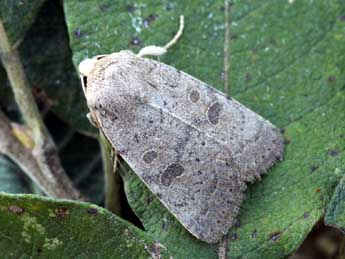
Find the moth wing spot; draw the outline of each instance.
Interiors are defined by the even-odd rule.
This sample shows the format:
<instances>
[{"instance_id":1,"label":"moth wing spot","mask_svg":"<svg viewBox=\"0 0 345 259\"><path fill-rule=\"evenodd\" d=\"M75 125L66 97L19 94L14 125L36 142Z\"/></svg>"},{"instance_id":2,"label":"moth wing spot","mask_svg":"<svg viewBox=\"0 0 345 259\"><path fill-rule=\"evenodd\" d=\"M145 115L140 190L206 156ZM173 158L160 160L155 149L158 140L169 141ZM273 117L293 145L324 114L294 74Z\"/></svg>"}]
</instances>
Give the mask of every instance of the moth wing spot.
<instances>
[{"instance_id":1,"label":"moth wing spot","mask_svg":"<svg viewBox=\"0 0 345 259\"><path fill-rule=\"evenodd\" d=\"M220 103L216 102L212 104L208 107L207 114L208 119L210 122L211 123L215 125L218 124L219 120L220 113L222 109L222 105Z\"/></svg>"},{"instance_id":2,"label":"moth wing spot","mask_svg":"<svg viewBox=\"0 0 345 259\"><path fill-rule=\"evenodd\" d=\"M150 164L156 159L158 155L156 154L158 153L153 150L151 150L147 152L143 155L143 161L148 164Z\"/></svg>"},{"instance_id":3,"label":"moth wing spot","mask_svg":"<svg viewBox=\"0 0 345 259\"><path fill-rule=\"evenodd\" d=\"M184 170L184 167L178 163L172 163L161 173L160 177L160 181L162 185L167 187L171 185L174 180L174 179L183 174Z\"/></svg>"},{"instance_id":4,"label":"moth wing spot","mask_svg":"<svg viewBox=\"0 0 345 259\"><path fill-rule=\"evenodd\" d=\"M200 98L200 95L198 91L194 90L192 90L189 95L189 100L194 103L197 103Z\"/></svg>"}]
</instances>

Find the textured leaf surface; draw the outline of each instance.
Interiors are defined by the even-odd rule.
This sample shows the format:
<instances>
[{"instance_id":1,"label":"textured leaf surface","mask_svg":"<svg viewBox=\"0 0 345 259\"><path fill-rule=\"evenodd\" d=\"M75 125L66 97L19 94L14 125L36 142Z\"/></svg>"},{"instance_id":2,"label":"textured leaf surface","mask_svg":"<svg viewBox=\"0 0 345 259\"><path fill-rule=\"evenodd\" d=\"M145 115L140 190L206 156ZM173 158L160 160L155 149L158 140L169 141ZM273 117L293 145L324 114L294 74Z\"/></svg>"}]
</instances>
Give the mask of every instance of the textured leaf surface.
<instances>
[{"instance_id":1,"label":"textured leaf surface","mask_svg":"<svg viewBox=\"0 0 345 259\"><path fill-rule=\"evenodd\" d=\"M1 240L0 244L1 256L5 258L145 258L162 253L162 256L167 256L166 251L151 239L148 235L115 216L106 210L91 204L67 201L58 201L31 195L16 195L0 194L0 222L1 226L0 233Z\"/></svg>"},{"instance_id":2,"label":"textured leaf surface","mask_svg":"<svg viewBox=\"0 0 345 259\"><path fill-rule=\"evenodd\" d=\"M41 6L46 0L17 1L7 0L0 0L0 17L7 31L8 37L12 45L17 42L15 41L21 40L26 32L29 28L34 20L35 17Z\"/></svg>"},{"instance_id":3,"label":"textured leaf surface","mask_svg":"<svg viewBox=\"0 0 345 259\"><path fill-rule=\"evenodd\" d=\"M229 48L230 72L230 95L282 128L284 128L287 143L284 161L275 166L263 180L250 186L246 194L246 200L242 208L238 224L229 231L229 254L231 258L284 257L292 253L299 245L315 223L322 217L325 208L344 170L345 114L345 93L344 89L345 75L345 36L343 30L345 23L345 7L338 1L294 1L291 5L288 0L272 1L232 1ZM178 16L184 13L186 27L183 38L160 60L186 72L218 88L223 90L224 46L224 1L205 2L163 1L159 3L151 1L130 2L126 1L86 1L80 2L65 0L65 7L71 45L76 65L85 57L128 49L138 51L141 47L152 44L164 45L178 28ZM178 224L134 175L127 175L126 180L128 199L147 230L174 253L175 258L215 258L217 246L210 246L194 239Z\"/></svg>"},{"instance_id":4,"label":"textured leaf surface","mask_svg":"<svg viewBox=\"0 0 345 259\"><path fill-rule=\"evenodd\" d=\"M345 231L345 202L344 204L345 198L345 178L344 176L338 185L327 208L325 218L325 224L336 227L343 231Z\"/></svg>"}]
</instances>

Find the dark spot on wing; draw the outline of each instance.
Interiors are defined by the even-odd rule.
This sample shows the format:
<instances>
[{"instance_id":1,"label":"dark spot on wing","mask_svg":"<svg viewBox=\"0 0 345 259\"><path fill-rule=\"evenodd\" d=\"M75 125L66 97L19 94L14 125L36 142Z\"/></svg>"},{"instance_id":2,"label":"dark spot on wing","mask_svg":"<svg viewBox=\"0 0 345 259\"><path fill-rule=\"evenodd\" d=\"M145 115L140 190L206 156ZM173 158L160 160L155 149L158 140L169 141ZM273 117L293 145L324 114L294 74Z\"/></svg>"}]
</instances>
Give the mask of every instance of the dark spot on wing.
<instances>
[{"instance_id":1,"label":"dark spot on wing","mask_svg":"<svg viewBox=\"0 0 345 259\"><path fill-rule=\"evenodd\" d=\"M170 186L174 179L179 176L184 172L184 167L181 165L177 163L172 163L174 164L171 164L161 173L160 178L161 184L168 187L169 186Z\"/></svg>"},{"instance_id":2,"label":"dark spot on wing","mask_svg":"<svg viewBox=\"0 0 345 259\"><path fill-rule=\"evenodd\" d=\"M208 108L207 115L210 122L215 125L218 124L219 120L219 116L222 108L221 104L217 102L215 102Z\"/></svg>"},{"instance_id":3,"label":"dark spot on wing","mask_svg":"<svg viewBox=\"0 0 345 259\"><path fill-rule=\"evenodd\" d=\"M146 152L143 157L143 161L147 163L147 164L151 164L153 161L153 160L157 158L157 153L153 150Z\"/></svg>"},{"instance_id":4,"label":"dark spot on wing","mask_svg":"<svg viewBox=\"0 0 345 259\"><path fill-rule=\"evenodd\" d=\"M189 97L190 101L194 103L198 102L199 98L200 100L200 95L198 91L194 90L192 90L189 95Z\"/></svg>"}]
</instances>

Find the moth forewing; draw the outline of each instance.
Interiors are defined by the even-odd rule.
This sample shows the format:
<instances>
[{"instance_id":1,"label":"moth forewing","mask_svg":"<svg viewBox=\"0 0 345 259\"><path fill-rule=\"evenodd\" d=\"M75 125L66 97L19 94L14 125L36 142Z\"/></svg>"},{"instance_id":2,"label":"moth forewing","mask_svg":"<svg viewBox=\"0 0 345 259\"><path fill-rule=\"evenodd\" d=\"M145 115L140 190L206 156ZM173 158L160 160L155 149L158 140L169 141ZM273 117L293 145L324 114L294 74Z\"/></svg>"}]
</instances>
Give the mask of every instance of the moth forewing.
<instances>
[{"instance_id":1,"label":"moth forewing","mask_svg":"<svg viewBox=\"0 0 345 259\"><path fill-rule=\"evenodd\" d=\"M86 94L87 101L93 115L97 117L98 125L118 152L140 178L181 223L196 237L209 243L217 242L231 227L239 211L247 181L252 181L257 178L283 156L283 139L279 131L272 124L241 104L195 78L172 67L152 60L138 57L129 51L122 51L104 57L96 62L87 79L88 84Z\"/></svg>"}]
</instances>

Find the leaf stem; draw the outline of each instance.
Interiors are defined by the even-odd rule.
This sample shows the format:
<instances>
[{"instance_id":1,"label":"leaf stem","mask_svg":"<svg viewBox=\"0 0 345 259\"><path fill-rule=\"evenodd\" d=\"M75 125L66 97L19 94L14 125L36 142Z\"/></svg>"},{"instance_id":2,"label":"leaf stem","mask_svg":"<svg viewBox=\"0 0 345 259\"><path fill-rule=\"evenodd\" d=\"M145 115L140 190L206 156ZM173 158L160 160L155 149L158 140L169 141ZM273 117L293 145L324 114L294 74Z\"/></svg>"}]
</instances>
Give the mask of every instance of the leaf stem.
<instances>
[{"instance_id":1,"label":"leaf stem","mask_svg":"<svg viewBox=\"0 0 345 259\"><path fill-rule=\"evenodd\" d=\"M26 77L17 49L12 48L9 42L2 20L0 18L0 56L9 80L17 103L24 120L26 124L31 131L32 138L34 143L34 147L32 152L39 167L42 174L44 174L45 180L40 176L35 179L43 182L38 184L43 187L44 186L45 193L58 198L81 199L81 195L77 189L75 189L72 183L65 173L64 169L63 169L53 140L44 124L28 83ZM39 174L37 168L30 174Z\"/></svg>"}]
</instances>

